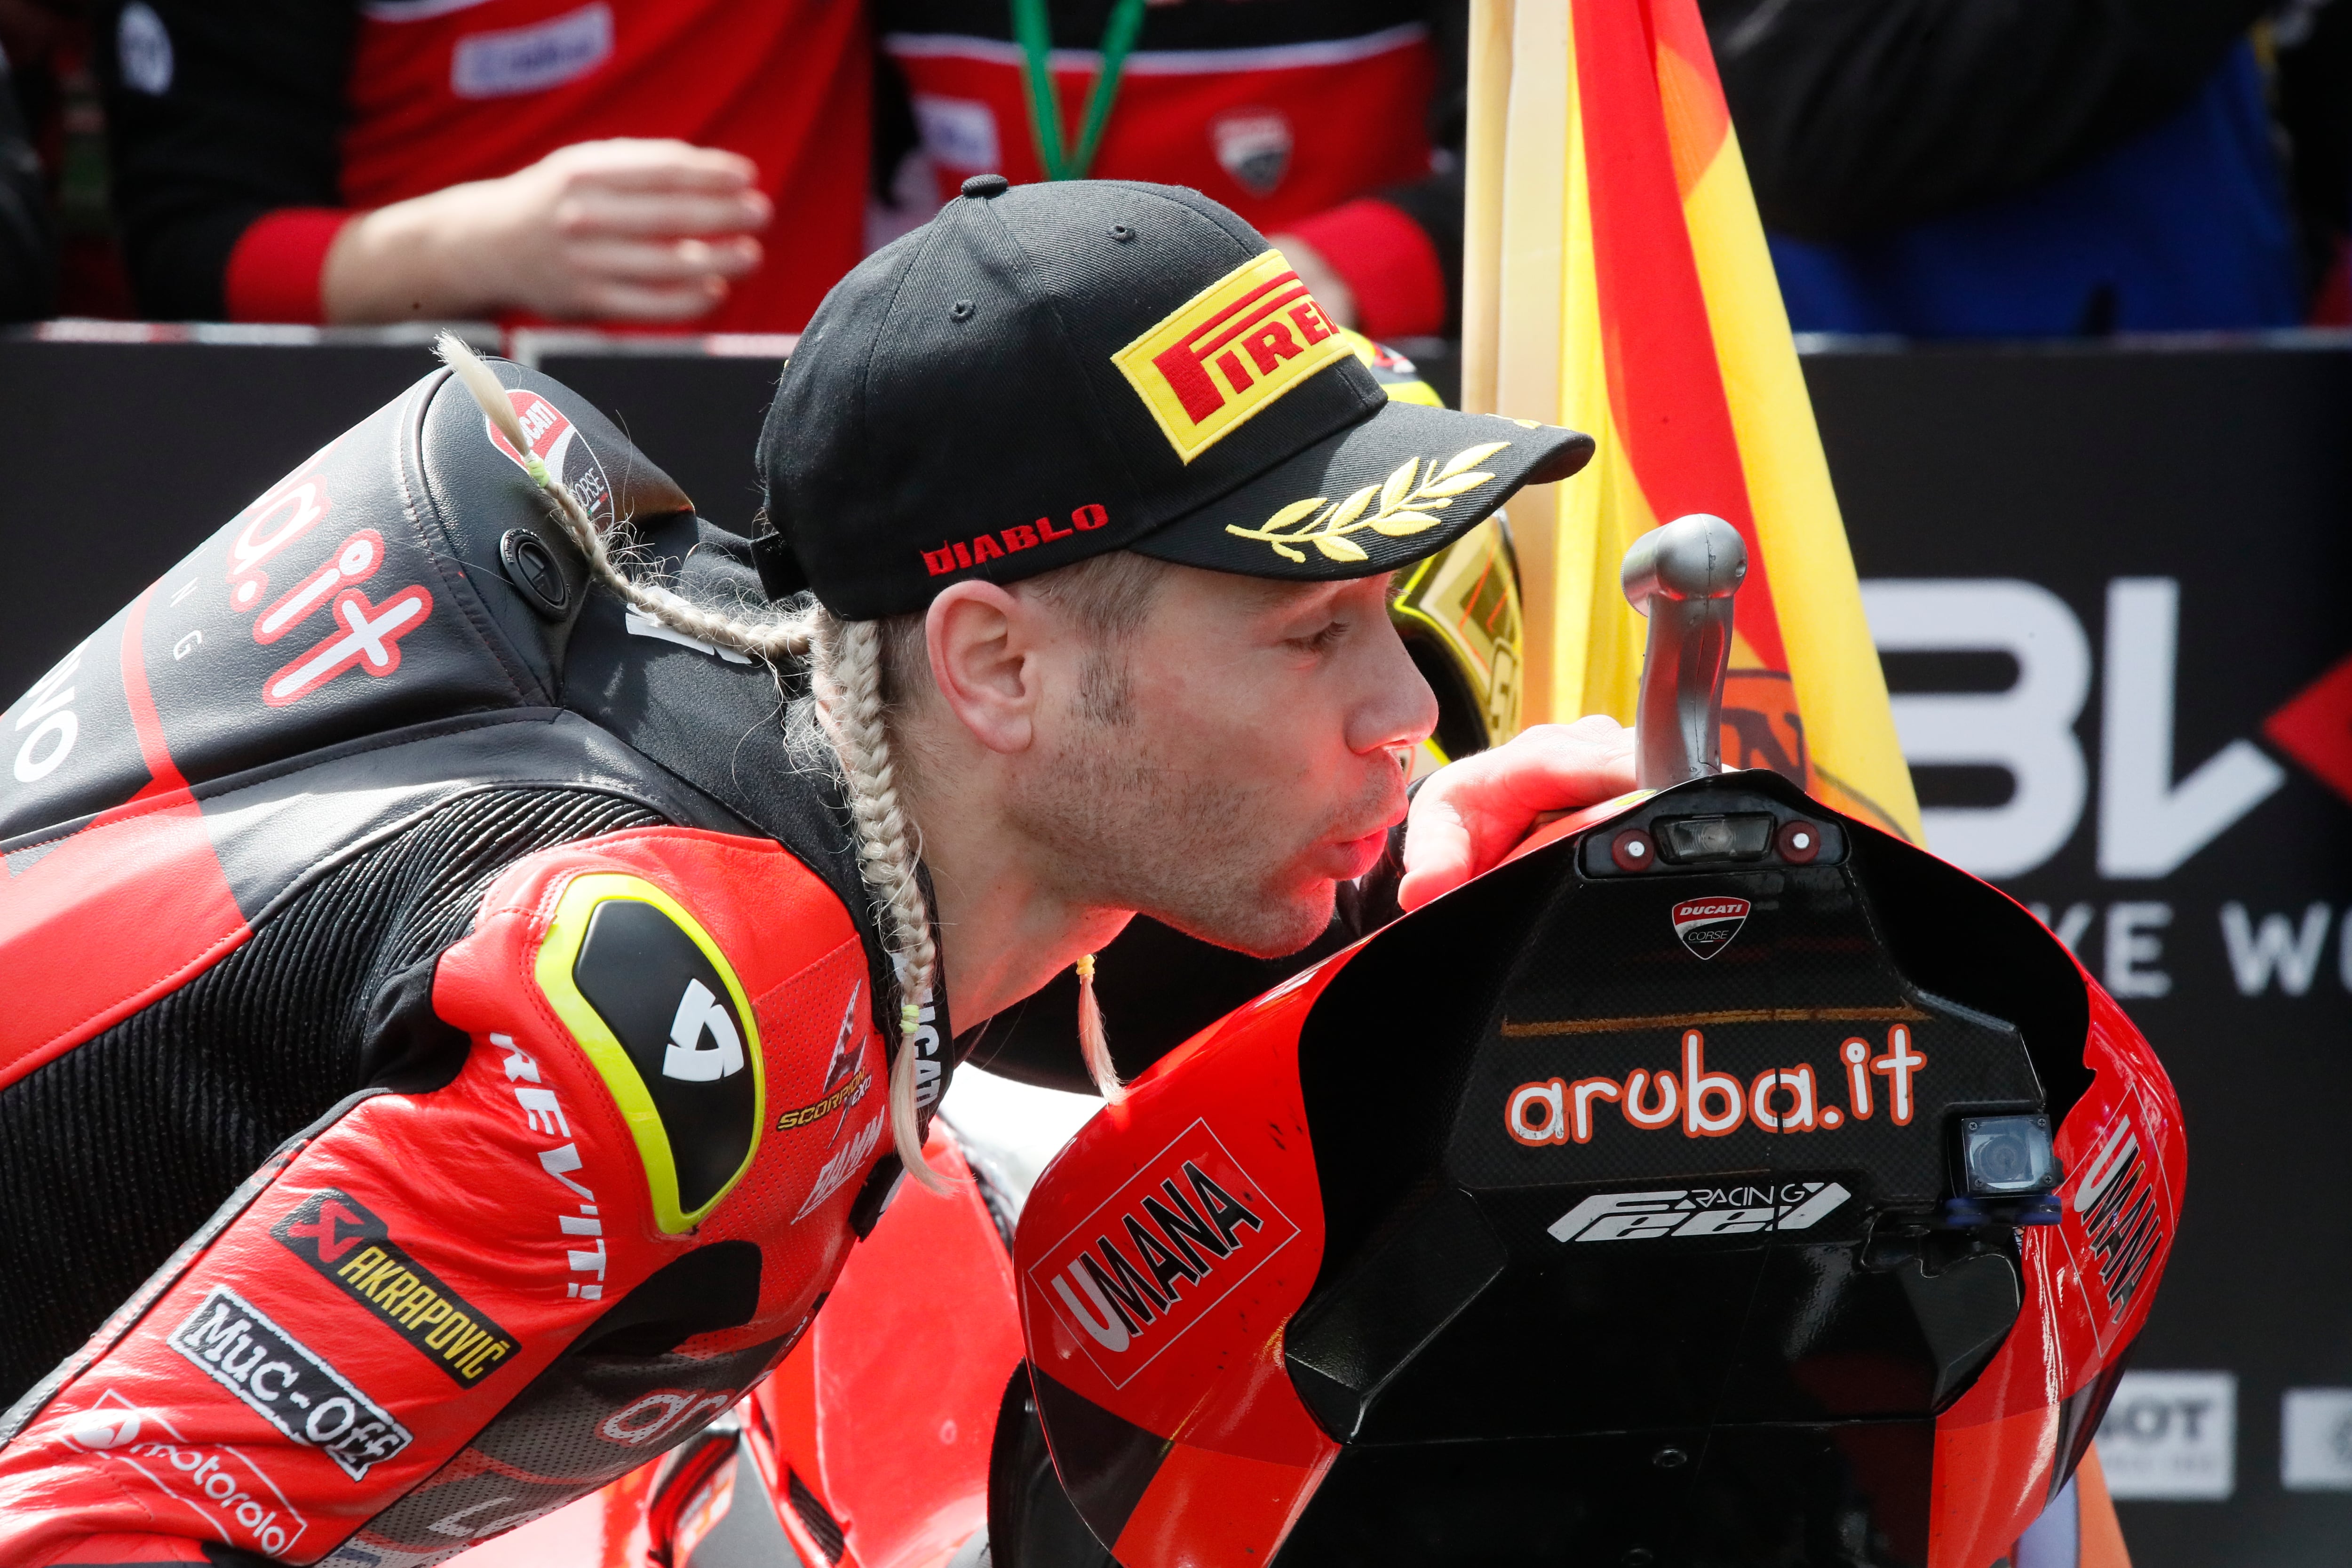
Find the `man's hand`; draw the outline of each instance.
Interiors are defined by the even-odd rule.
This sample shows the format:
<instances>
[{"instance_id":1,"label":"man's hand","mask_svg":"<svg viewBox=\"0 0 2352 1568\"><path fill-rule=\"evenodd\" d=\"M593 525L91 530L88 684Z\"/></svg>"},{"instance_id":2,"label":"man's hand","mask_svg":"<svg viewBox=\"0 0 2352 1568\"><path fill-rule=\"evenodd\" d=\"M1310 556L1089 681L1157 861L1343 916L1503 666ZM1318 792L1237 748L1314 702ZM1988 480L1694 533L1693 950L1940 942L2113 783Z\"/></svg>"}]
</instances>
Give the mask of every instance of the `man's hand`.
<instances>
[{"instance_id":1,"label":"man's hand","mask_svg":"<svg viewBox=\"0 0 2352 1568\"><path fill-rule=\"evenodd\" d=\"M370 322L480 315L520 310L555 319L682 321L705 314L725 298L730 281L757 270L763 254L755 235L773 216L750 159L673 141L620 139L573 144L504 178L460 184L368 213L345 226L330 249L320 285L329 321Z\"/></svg>"},{"instance_id":2,"label":"man's hand","mask_svg":"<svg viewBox=\"0 0 2352 1568\"><path fill-rule=\"evenodd\" d=\"M1496 864L1528 834L1542 814L1580 809L1627 793L1634 787L1633 733L1606 716L1590 716L1567 725L1535 725L1498 748L1451 763L1433 775L1417 790L1408 820L1400 903L1406 911L1420 907Z\"/></svg>"}]
</instances>

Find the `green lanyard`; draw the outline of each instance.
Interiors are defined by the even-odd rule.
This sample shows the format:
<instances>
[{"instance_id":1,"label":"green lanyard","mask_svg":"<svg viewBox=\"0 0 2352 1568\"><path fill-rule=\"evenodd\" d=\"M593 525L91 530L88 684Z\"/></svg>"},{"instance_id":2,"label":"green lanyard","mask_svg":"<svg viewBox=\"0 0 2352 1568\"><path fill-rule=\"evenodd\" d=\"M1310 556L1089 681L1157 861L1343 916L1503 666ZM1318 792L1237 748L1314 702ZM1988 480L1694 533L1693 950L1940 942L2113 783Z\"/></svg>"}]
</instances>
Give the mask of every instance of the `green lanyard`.
<instances>
[{"instance_id":1,"label":"green lanyard","mask_svg":"<svg viewBox=\"0 0 2352 1568\"><path fill-rule=\"evenodd\" d=\"M1141 30L1147 0L1117 0L1101 42L1102 64L1088 98L1085 122L1076 149L1066 149L1059 105L1050 72L1051 32L1047 0L1011 0L1013 26L1024 55L1024 73L1033 132L1048 181L1085 178L1089 171L1118 90L1125 61Z\"/></svg>"}]
</instances>

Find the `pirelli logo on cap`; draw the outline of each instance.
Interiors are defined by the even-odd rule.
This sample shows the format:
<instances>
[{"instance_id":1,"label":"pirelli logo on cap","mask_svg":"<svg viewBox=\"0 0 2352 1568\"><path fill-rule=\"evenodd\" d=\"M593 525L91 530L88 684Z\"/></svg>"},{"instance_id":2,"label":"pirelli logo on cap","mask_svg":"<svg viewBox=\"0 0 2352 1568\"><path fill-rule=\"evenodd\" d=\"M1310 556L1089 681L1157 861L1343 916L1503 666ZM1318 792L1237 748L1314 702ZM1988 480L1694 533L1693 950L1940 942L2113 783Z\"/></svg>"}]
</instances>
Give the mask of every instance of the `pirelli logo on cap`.
<instances>
[{"instance_id":1,"label":"pirelli logo on cap","mask_svg":"<svg viewBox=\"0 0 2352 1568\"><path fill-rule=\"evenodd\" d=\"M1113 362L1137 391L1182 460L1188 464L1205 449L1317 372L1353 353L1346 339L1329 321L1279 251L1267 251L1237 268L1113 355Z\"/></svg>"}]
</instances>

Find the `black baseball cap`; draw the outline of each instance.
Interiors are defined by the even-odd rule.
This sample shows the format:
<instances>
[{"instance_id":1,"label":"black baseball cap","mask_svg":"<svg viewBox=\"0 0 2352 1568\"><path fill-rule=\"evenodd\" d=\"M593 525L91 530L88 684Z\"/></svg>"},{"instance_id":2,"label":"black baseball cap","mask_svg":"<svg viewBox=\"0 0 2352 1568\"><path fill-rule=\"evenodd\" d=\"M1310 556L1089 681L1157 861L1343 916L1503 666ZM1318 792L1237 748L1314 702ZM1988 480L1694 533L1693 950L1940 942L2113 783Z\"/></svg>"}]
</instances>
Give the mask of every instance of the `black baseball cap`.
<instances>
[{"instance_id":1,"label":"black baseball cap","mask_svg":"<svg viewBox=\"0 0 2352 1568\"><path fill-rule=\"evenodd\" d=\"M1000 175L977 175L926 226L871 255L826 295L784 370L759 447L770 525L754 542L764 585L774 597L807 587L836 616L868 620L922 609L942 586L970 577L1008 583L1116 549L1250 576L1325 581L1383 573L1436 552L1488 516L1522 485L1566 478L1591 457L1591 437L1566 428L1391 401L1279 254L1243 219L1194 190L1132 182L1083 181L1012 186Z\"/></svg>"}]
</instances>

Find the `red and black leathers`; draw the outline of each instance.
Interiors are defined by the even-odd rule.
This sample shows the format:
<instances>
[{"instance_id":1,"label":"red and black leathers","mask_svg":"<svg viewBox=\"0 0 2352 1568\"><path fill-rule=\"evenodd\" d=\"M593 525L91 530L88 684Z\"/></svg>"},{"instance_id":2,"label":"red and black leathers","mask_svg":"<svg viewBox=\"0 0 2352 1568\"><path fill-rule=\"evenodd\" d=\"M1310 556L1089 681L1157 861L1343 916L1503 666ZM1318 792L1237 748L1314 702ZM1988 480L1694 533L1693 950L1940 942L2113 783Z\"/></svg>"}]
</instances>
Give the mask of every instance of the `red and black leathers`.
<instances>
[{"instance_id":1,"label":"red and black leathers","mask_svg":"<svg viewBox=\"0 0 2352 1568\"><path fill-rule=\"evenodd\" d=\"M0 1562L28 1564L260 1559L383 1567L433 1563L629 1471L722 1412L794 1342L887 1188L886 1056L877 1004L890 989L829 774L788 755L775 675L629 616L585 571L465 392L439 372L327 447L220 530L0 715ZM540 453L599 518L628 517L691 594L756 596L746 542L694 520L685 497L580 400L546 379L507 369L519 415ZM945 1019L918 1039L928 1104L945 1068Z\"/></svg>"},{"instance_id":2,"label":"red and black leathers","mask_svg":"<svg viewBox=\"0 0 2352 1568\"><path fill-rule=\"evenodd\" d=\"M333 0L289 5L278 0L142 0L130 50L114 5L100 19L116 195L140 309L157 318L320 321L319 276L334 235L355 212L515 171L567 144L609 137L671 137L739 153L753 162L778 216L762 267L696 327L717 331L796 331L827 289L860 256L871 73L863 5L821 0Z\"/></svg>"}]
</instances>

